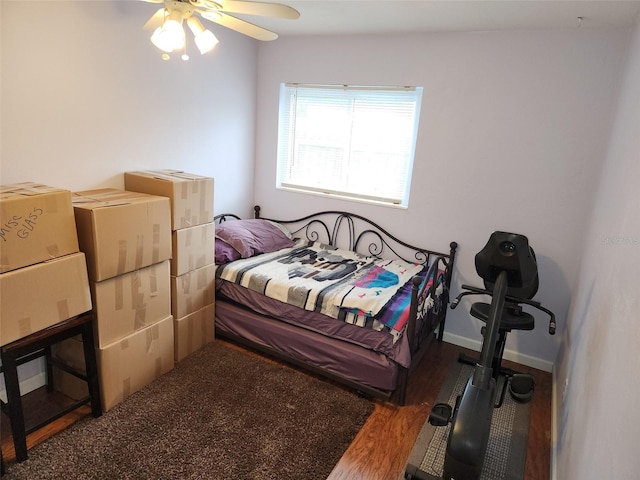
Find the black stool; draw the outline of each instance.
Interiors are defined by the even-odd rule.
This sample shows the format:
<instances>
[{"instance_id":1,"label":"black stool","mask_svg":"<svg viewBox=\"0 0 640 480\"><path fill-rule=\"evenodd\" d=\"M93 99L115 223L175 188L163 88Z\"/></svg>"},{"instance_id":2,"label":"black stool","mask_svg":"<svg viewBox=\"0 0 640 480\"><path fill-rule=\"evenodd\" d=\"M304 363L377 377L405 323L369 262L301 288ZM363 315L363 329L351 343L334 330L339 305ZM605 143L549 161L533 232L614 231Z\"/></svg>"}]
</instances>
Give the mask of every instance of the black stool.
<instances>
[{"instance_id":1,"label":"black stool","mask_svg":"<svg viewBox=\"0 0 640 480\"><path fill-rule=\"evenodd\" d=\"M7 402L2 402L2 410L9 416L17 461L21 462L27 459L26 436L83 405L90 402L93 416L98 417L102 415L102 411L93 333L93 317L92 312L86 312L15 341L0 348L0 352L2 363L0 369L4 374ZM85 362L86 374L74 370L65 365L56 365L75 376L87 382L89 394L49 418L30 428L26 428L17 372L18 366L40 357L47 357L47 388L52 390L52 369L51 346L76 335L82 335Z\"/></svg>"}]
</instances>

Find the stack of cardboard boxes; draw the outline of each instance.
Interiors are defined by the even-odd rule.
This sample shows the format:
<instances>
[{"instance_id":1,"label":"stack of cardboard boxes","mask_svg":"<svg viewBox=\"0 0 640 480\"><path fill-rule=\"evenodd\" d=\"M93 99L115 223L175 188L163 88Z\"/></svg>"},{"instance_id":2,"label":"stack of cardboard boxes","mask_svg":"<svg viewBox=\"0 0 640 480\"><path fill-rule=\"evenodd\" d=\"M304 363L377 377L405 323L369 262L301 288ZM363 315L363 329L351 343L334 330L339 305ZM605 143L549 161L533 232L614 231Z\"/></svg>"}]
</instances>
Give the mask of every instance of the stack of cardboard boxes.
<instances>
[{"instance_id":1,"label":"stack of cardboard boxes","mask_svg":"<svg viewBox=\"0 0 640 480\"><path fill-rule=\"evenodd\" d=\"M79 250L78 241L70 191L29 182L0 187L0 345L4 345L92 309L85 257Z\"/></svg>"},{"instance_id":2,"label":"stack of cardboard boxes","mask_svg":"<svg viewBox=\"0 0 640 480\"><path fill-rule=\"evenodd\" d=\"M103 409L106 411L174 367L173 343L173 318L171 314L170 289L171 227L170 205L168 198L114 189L102 189L74 193L73 200L80 250L86 254L90 286L96 323L94 327ZM67 344L67 354L81 350Z\"/></svg>"},{"instance_id":3,"label":"stack of cardboard boxes","mask_svg":"<svg viewBox=\"0 0 640 480\"><path fill-rule=\"evenodd\" d=\"M214 339L214 286L215 278L214 247L215 229L213 221L213 206L214 184L213 178L172 170L155 171L129 172L125 173L125 190L169 197L171 204L172 254L171 267L171 310L174 320L174 330L175 360L179 361Z\"/></svg>"}]
</instances>

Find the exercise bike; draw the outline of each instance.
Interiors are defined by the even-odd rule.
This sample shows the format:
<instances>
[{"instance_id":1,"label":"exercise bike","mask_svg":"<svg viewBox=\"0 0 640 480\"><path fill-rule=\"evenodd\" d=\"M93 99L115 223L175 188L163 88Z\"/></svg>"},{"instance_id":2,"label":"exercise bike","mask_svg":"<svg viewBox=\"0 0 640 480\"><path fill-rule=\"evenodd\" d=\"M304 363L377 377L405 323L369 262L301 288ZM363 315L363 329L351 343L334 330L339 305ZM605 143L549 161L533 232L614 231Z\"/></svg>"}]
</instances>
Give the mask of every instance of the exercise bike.
<instances>
[{"instance_id":1,"label":"exercise bike","mask_svg":"<svg viewBox=\"0 0 640 480\"><path fill-rule=\"evenodd\" d=\"M534 377L502 368L501 364L507 335L511 330L533 330L535 317L521 309L523 305L529 305L549 315L549 334L555 334L556 325L554 314L532 299L538 288L538 271L534 252L529 245L527 237L519 234L503 232L494 232L483 249L475 257L476 272L484 281L484 289L462 284L463 291L452 303L450 308L455 309L464 296L480 294L492 296L491 303L476 302L471 305L471 315L485 322L482 347L479 358L462 394L457 399L454 407L442 403L434 405L428 421L435 426L445 426L452 423L445 454L443 480L475 480L480 478L488 443L493 411L501 406L508 384L510 393L518 401L529 401L533 395ZM420 470L410 465L405 472L405 480L427 478ZM498 379L501 374L505 376L499 401L496 405Z\"/></svg>"}]
</instances>

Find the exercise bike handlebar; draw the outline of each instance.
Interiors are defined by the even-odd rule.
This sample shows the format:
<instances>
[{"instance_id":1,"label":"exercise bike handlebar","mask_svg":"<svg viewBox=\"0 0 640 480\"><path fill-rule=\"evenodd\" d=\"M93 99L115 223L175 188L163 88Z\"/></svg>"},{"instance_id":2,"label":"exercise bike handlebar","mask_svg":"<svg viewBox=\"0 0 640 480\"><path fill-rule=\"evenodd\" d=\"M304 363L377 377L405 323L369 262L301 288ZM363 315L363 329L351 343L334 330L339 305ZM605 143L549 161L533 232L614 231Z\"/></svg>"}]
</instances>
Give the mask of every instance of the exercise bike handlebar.
<instances>
[{"instance_id":1,"label":"exercise bike handlebar","mask_svg":"<svg viewBox=\"0 0 640 480\"><path fill-rule=\"evenodd\" d=\"M550 335L554 335L556 331L556 322L554 313L542 306L539 302L532 300L506 295L505 300L510 302L526 304L544 312L550 316L548 331ZM494 295L492 291L464 284L460 287L468 291L460 293L452 303L451 302L450 308L455 310L463 296L478 294L483 294L491 296Z\"/></svg>"}]
</instances>

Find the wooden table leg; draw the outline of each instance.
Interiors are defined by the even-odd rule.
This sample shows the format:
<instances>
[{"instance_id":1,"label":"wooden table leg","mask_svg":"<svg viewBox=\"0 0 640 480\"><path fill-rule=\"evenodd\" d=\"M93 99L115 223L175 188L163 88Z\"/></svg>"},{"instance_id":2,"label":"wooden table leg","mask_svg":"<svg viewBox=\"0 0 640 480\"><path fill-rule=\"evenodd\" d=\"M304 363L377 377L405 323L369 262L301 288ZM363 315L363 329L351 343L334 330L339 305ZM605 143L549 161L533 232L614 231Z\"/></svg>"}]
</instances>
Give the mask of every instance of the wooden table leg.
<instances>
[{"instance_id":1,"label":"wooden table leg","mask_svg":"<svg viewBox=\"0 0 640 480\"><path fill-rule=\"evenodd\" d=\"M24 414L22 404L17 371L17 360L12 354L6 354L2 356L2 360L7 398L7 405L16 455L16 461L21 462L27 459L27 453L26 438Z\"/></svg>"}]
</instances>

